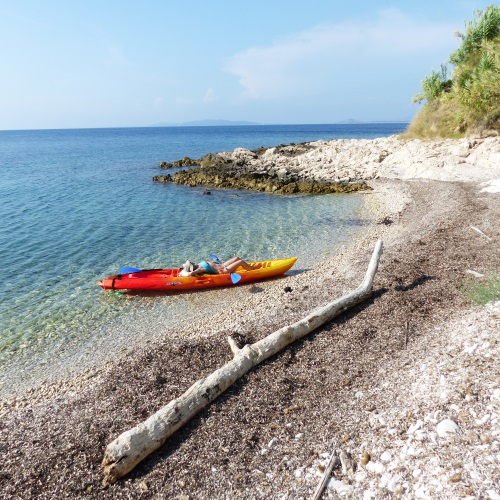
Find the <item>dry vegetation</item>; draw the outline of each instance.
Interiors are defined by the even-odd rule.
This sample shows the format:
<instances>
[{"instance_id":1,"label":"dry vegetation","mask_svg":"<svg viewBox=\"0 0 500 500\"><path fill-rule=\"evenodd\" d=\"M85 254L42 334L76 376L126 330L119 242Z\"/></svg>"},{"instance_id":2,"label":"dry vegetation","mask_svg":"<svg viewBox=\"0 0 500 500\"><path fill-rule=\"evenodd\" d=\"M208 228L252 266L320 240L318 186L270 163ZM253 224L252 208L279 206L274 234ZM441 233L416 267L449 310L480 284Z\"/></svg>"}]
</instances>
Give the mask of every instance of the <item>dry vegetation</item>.
<instances>
[{"instance_id":1,"label":"dry vegetation","mask_svg":"<svg viewBox=\"0 0 500 500\"><path fill-rule=\"evenodd\" d=\"M448 68L446 64L441 64L441 71L434 71L422 81L422 92L414 97L414 102L426 101L426 103L411 123L406 136L410 138L452 138L468 136L486 137L500 134L500 7L492 4L483 10L475 12L472 21L468 22L464 33L457 33L462 42L459 48L450 55L449 61L452 65L451 78L448 78Z\"/></svg>"}]
</instances>

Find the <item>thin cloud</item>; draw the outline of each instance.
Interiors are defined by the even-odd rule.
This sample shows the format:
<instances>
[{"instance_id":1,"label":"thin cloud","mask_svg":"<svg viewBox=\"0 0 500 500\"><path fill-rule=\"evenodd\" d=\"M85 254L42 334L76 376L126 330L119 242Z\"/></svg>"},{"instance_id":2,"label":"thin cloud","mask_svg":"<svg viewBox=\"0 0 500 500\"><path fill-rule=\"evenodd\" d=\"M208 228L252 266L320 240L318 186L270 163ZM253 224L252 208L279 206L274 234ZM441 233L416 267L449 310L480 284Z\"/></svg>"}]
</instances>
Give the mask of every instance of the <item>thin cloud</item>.
<instances>
[{"instance_id":1,"label":"thin cloud","mask_svg":"<svg viewBox=\"0 0 500 500\"><path fill-rule=\"evenodd\" d=\"M449 24L427 22L423 23L409 17L396 9L381 11L373 22L357 22L333 24L323 24L276 42L268 47L252 47L233 56L226 65L225 70L236 76L243 89L243 97L250 99L269 99L297 95L307 89L314 93L316 87L324 85L324 81L328 80L330 86L335 86L335 79L344 77L355 66L358 74L364 65L386 65L389 71L392 62L404 57L408 58L425 54L448 53L458 45L453 35L456 26Z\"/></svg>"},{"instance_id":2,"label":"thin cloud","mask_svg":"<svg viewBox=\"0 0 500 500\"><path fill-rule=\"evenodd\" d=\"M212 103L218 101L218 99L213 89L212 88L208 88L203 98L203 103L207 104Z\"/></svg>"}]
</instances>

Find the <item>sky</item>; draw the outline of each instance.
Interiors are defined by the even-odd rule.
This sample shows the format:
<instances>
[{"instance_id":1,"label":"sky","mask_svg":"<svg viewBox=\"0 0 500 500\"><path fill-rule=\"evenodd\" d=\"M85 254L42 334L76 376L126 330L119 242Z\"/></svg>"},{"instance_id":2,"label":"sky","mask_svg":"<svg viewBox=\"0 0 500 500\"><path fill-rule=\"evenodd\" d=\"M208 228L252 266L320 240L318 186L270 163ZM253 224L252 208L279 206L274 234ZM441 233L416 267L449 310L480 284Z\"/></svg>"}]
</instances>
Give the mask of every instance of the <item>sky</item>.
<instances>
[{"instance_id":1,"label":"sky","mask_svg":"<svg viewBox=\"0 0 500 500\"><path fill-rule=\"evenodd\" d=\"M208 119L252 122L262 124L316 124L335 123L353 119L361 121L410 121L420 107L410 101L419 92L422 79L440 66L461 43L455 32L462 32L476 9L485 9L493 1L469 0L308 0L254 0L250 1L224 0L145 0L141 2L126 0L0 0L0 130L152 126L159 124L175 124Z\"/></svg>"}]
</instances>

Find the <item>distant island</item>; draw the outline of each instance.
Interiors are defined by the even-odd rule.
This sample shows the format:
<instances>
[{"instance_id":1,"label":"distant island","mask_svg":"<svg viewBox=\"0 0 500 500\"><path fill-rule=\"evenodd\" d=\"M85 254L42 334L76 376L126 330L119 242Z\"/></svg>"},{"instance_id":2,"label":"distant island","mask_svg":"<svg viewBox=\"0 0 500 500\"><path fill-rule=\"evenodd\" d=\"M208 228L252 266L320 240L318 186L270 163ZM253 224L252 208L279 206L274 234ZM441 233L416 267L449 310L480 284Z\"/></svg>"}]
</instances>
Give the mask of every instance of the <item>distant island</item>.
<instances>
[{"instance_id":1,"label":"distant island","mask_svg":"<svg viewBox=\"0 0 500 500\"><path fill-rule=\"evenodd\" d=\"M235 121L219 119L208 119L204 120L200 120L178 123L160 123L152 125L155 127L192 126L231 126L254 125L260 125L262 124L252 122L242 121Z\"/></svg>"},{"instance_id":2,"label":"distant island","mask_svg":"<svg viewBox=\"0 0 500 500\"><path fill-rule=\"evenodd\" d=\"M245 121L235 121L219 119L206 119L202 120L190 121L178 123L159 123L151 125L153 127L175 127L198 126L246 126L269 125L289 125L291 124L273 123L260 123ZM342 121L330 122L329 124L349 125L362 124L391 123L408 123L412 120L409 118L405 120L392 120L370 121L366 121L354 119L349 119Z\"/></svg>"}]
</instances>

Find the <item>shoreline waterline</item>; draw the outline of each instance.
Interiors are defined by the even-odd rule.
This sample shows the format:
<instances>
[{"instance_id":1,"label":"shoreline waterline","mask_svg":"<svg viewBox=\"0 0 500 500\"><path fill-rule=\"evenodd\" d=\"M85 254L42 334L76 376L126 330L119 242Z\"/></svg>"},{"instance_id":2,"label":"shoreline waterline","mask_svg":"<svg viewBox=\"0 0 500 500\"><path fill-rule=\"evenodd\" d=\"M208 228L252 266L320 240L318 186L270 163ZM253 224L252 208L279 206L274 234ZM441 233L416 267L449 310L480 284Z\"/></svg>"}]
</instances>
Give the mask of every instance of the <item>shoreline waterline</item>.
<instances>
[{"instance_id":1,"label":"shoreline waterline","mask_svg":"<svg viewBox=\"0 0 500 500\"><path fill-rule=\"evenodd\" d=\"M5 373L12 370L11 360L19 355L18 367L31 379L38 363L46 373L68 356L78 361L78 345L87 346L90 353L101 337L141 336L137 330L159 330L162 323L181 324L192 311L197 299L173 297L170 309L162 311L160 298L137 296L129 300L98 294L97 281L127 265L140 268L177 267L188 258L192 260L214 253L226 258L238 253L250 260L299 255L299 266L310 267L321 255L330 253L329 237L338 244L348 238L351 230L367 222L354 215L358 198L349 195L332 198L300 196L273 197L267 194L230 191L221 191L205 197L202 189L158 185L151 182L151 175L159 169L159 162L186 156L201 156L211 151L228 151L236 147L255 148L324 138L385 136L405 127L401 124L369 124L342 126L325 125L76 130L0 132L2 140L0 193L5 197L0 216L5 223L0 232L0 246L3 250L3 263L10 271L0 283L0 293L4 298L0 307L0 386L12 385ZM130 322L137 323L136 333L131 329Z\"/></svg>"},{"instance_id":2,"label":"shoreline waterline","mask_svg":"<svg viewBox=\"0 0 500 500\"><path fill-rule=\"evenodd\" d=\"M404 178L444 179L453 180L461 176L468 181L484 181L497 173L499 169L495 169L495 154L497 141L490 139L481 140L440 141L432 143L424 143L420 141L400 142L393 137L384 139L353 141L319 141L317 153L325 161L335 151L341 158L350 157L353 163L359 162L359 158L366 156L366 164L361 165L370 175L370 184L381 174L383 180L384 174L389 178L394 177L395 169L399 164L400 175ZM162 331L174 325L160 315L148 318L153 322L147 321L138 327L143 331ZM175 326L181 331L186 315L191 319L195 316L189 310L191 302L196 303L197 299L187 300L185 296L176 316L177 322ZM124 315L118 310L115 316L116 322L110 325L110 332L118 332L129 327ZM334 162L325 170L321 164L315 169L323 174L333 175L337 170ZM400 181L386 199L391 202L393 195L398 198L403 185ZM89 345L97 346L96 337L93 333L84 340ZM431 156L423 169L421 157L427 157L433 150L439 154L435 157ZM313 154L307 156L305 165L313 165L318 157ZM48 358L44 361L49 373L56 360ZM312 268L307 274L310 279L314 279L316 269ZM376 198L373 194L359 194L368 200ZM119 306L132 310L135 305L123 304ZM326 240L330 241L335 237L328 233ZM292 199L291 204L296 204L300 197ZM362 221L364 216L358 216L355 220ZM206 326L201 323L200 330L204 330ZM129 319L134 320L135 310ZM24 368L32 370L28 363ZM189 332L184 332L185 336L189 337ZM102 350L110 350L107 345ZM153 321L157 318L161 319L157 322ZM219 297L214 290L214 296ZM367 228L362 227L365 233ZM359 195L346 195L350 197ZM139 338L144 339L140 333ZM299 265L305 264L299 261ZM253 294L258 296L263 294Z\"/></svg>"},{"instance_id":3,"label":"shoreline waterline","mask_svg":"<svg viewBox=\"0 0 500 500\"><path fill-rule=\"evenodd\" d=\"M360 234L375 223L379 213L372 214L364 208L367 200L374 195L369 192L363 194L329 195L334 201L336 196L358 197L359 201L354 217L356 224L344 228L342 234L334 225L329 235L322 234L320 238L308 241L309 247L300 252L302 256L291 271L281 278L259 282L253 285L231 288L214 289L198 292L159 294L145 293L116 295L96 289L97 300L114 301L122 311L98 333L93 332L84 340L74 337L54 343L50 349L33 350L27 349L25 354L7 361L0 377L0 395L3 399L22 398L24 394L34 394L46 386L71 386L73 378L78 385L80 378L86 379L123 356L133 355L134 351L146 344L164 339L187 341L191 338L211 335L205 327L207 315L223 317L228 307L247 302L254 295L264 296L268 293L272 294L300 275L310 273L313 268L328 268L338 252L353 240L358 240Z\"/></svg>"}]
</instances>

